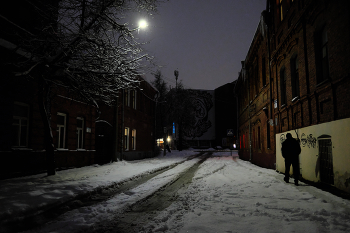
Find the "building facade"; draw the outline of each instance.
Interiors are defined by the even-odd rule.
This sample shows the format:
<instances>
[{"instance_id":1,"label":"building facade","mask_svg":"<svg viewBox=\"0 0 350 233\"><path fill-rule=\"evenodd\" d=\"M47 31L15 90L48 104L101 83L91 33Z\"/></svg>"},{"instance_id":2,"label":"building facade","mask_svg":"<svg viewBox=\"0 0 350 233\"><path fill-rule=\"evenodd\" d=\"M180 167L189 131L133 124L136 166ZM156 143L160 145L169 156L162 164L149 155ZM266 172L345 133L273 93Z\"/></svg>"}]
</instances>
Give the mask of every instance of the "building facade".
<instances>
[{"instance_id":1,"label":"building facade","mask_svg":"<svg viewBox=\"0 0 350 233\"><path fill-rule=\"evenodd\" d=\"M263 23L265 36L261 45L267 48L262 54L266 54L268 86L271 90L271 97L267 94L267 114L260 113L268 123L260 128L260 132L270 128L270 135L271 149L275 154L276 171L284 172L284 160L281 154L281 144L285 138L286 133L290 132L296 138L300 139L302 150L300 157L300 166L302 177L308 180L328 184L349 192L350 168L350 159L349 144L346 139L349 132L350 112L349 108L350 72L350 50L348 44L350 40L350 5L348 1L340 0L331 1L325 0L318 1L312 0L281 0L275 1L267 0L267 10L262 13L262 19L259 26ZM254 94L247 94L254 91L254 80L249 79L250 51L254 49L258 31L254 37L251 47L244 62L245 70L240 73L240 84L244 89L240 95L240 136L242 145L240 152L243 158L248 158L247 151L251 150L250 159L254 162L257 155L254 151L254 135L254 125L247 126L246 121L256 122L251 115L256 111L261 111L260 104L255 104ZM263 69L257 69L261 79L264 75ZM260 162L256 164L269 167ZM260 94L255 97L259 98ZM266 99L262 96L262 100Z\"/></svg>"},{"instance_id":2,"label":"building facade","mask_svg":"<svg viewBox=\"0 0 350 233\"><path fill-rule=\"evenodd\" d=\"M253 163L263 167L271 168L275 168L275 144L273 127L271 123L272 110L271 89L272 83L268 65L269 55L269 48L266 24L262 16L254 36L246 58L242 63L242 68L238 78L235 92L238 100L238 114L239 128L238 132L239 138L239 154L240 158L251 161Z\"/></svg>"},{"instance_id":3,"label":"building facade","mask_svg":"<svg viewBox=\"0 0 350 233\"><path fill-rule=\"evenodd\" d=\"M139 76L140 85L138 90L126 90L121 93L116 106L93 106L86 103L80 98L59 84L50 84L50 94L44 101L40 100L42 86L36 81L45 71L45 67L41 67L27 75L15 75L24 71L18 69L18 64L32 58L25 46L31 43L25 39L30 35L35 34L45 21L52 18L37 14L37 10L45 11L45 4L34 0L30 2L19 0L10 2L0 9L0 66L1 70L0 101L0 179L43 172L48 168L45 148L44 123L47 122L51 126L55 158L55 169L63 169L113 161L119 158L130 160L153 156L154 139L152 135L154 130L154 95L157 91ZM49 121L42 117L42 111L39 103L45 102ZM55 0L52 0L45 3L59 3ZM37 6L44 7L38 10Z\"/></svg>"},{"instance_id":4,"label":"building facade","mask_svg":"<svg viewBox=\"0 0 350 233\"><path fill-rule=\"evenodd\" d=\"M131 160L148 158L155 156L155 110L156 103L155 98L157 91L147 82L141 77L139 77L140 84L137 89L127 90L123 90L117 102L117 106L109 106L101 105L99 115L96 121L96 154L97 162L102 163L120 160Z\"/></svg>"}]
</instances>

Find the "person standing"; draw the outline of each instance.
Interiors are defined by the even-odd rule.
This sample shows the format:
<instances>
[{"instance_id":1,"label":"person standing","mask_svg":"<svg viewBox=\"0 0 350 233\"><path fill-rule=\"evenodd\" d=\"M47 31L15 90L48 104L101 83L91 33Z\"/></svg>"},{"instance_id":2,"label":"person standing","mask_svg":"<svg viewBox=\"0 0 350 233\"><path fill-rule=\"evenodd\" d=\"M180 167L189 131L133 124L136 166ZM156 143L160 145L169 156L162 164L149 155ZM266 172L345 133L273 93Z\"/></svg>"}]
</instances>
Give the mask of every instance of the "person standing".
<instances>
[{"instance_id":1,"label":"person standing","mask_svg":"<svg viewBox=\"0 0 350 233\"><path fill-rule=\"evenodd\" d=\"M301 148L298 140L294 139L290 133L287 133L286 138L287 138L282 144L282 156L284 157L285 161L285 174L284 181L289 184L289 173L291 164L293 166L293 170L294 180L295 185L298 185L299 175L300 175L299 166L299 155L301 152Z\"/></svg>"}]
</instances>

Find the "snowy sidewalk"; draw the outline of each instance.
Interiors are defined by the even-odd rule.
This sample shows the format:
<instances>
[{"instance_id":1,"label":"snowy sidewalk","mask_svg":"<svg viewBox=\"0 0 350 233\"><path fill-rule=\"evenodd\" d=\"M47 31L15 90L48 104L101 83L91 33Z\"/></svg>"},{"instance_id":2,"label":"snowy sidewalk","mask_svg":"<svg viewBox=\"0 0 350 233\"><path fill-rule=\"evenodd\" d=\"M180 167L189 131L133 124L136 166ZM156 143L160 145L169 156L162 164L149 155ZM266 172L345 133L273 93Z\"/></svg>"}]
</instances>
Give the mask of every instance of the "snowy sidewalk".
<instances>
[{"instance_id":1,"label":"snowy sidewalk","mask_svg":"<svg viewBox=\"0 0 350 233\"><path fill-rule=\"evenodd\" d=\"M104 187L134 179L145 174L148 174L186 160L190 156L196 154L193 150L181 151L173 151L165 156L159 156L154 158L135 161L125 161L102 165L95 165L79 168L61 171L57 172L56 176L49 176L42 174L5 180L0 180L0 222L6 221L15 218L36 213L38 211L52 207L68 201L74 198L78 195L93 191L99 188Z\"/></svg>"}]
</instances>

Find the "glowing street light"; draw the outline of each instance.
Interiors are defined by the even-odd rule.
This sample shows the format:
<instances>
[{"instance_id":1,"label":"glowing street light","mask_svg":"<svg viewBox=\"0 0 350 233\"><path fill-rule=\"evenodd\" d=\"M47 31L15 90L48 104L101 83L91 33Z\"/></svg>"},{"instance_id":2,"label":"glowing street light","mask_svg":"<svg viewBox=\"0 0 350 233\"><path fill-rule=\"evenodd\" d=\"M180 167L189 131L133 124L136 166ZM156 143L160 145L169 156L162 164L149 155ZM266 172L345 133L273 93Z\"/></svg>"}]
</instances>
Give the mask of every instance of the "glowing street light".
<instances>
[{"instance_id":1,"label":"glowing street light","mask_svg":"<svg viewBox=\"0 0 350 233\"><path fill-rule=\"evenodd\" d=\"M139 21L138 26L138 30L147 28L148 26L148 25L147 21L142 19L142 20Z\"/></svg>"}]
</instances>

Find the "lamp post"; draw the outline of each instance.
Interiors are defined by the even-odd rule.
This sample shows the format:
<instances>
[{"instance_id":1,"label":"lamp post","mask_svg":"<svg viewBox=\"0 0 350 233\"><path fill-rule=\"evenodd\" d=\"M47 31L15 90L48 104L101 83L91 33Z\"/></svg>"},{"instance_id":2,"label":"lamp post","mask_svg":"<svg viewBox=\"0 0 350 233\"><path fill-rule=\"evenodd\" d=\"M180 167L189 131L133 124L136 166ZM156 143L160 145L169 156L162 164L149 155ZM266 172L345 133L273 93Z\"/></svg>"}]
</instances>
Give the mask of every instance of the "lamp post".
<instances>
[{"instance_id":1,"label":"lamp post","mask_svg":"<svg viewBox=\"0 0 350 233\"><path fill-rule=\"evenodd\" d=\"M176 81L176 102L177 100L177 82L179 74L179 71L177 70L175 70L174 73ZM175 146L177 142L177 135L178 135L177 133L176 124L178 124L178 118L176 119L175 130L175 138L174 136L175 140ZM181 149L181 146L180 147Z\"/></svg>"},{"instance_id":2,"label":"lamp post","mask_svg":"<svg viewBox=\"0 0 350 233\"><path fill-rule=\"evenodd\" d=\"M177 82L179 74L178 70L175 70L174 73L176 81L176 91L177 89Z\"/></svg>"},{"instance_id":3,"label":"lamp post","mask_svg":"<svg viewBox=\"0 0 350 233\"><path fill-rule=\"evenodd\" d=\"M148 24L146 20L143 19L138 22L138 26L137 31L139 32L140 29L146 29L148 26Z\"/></svg>"}]
</instances>

